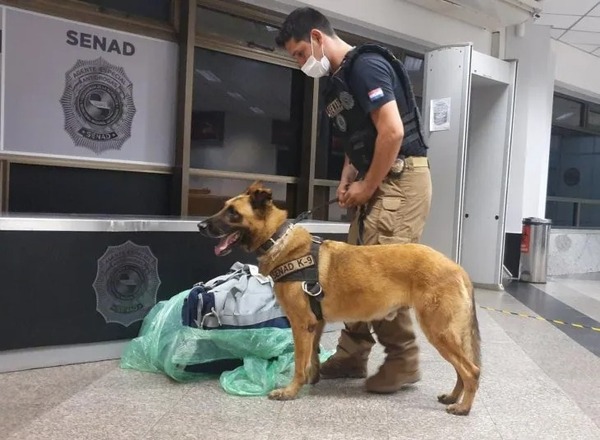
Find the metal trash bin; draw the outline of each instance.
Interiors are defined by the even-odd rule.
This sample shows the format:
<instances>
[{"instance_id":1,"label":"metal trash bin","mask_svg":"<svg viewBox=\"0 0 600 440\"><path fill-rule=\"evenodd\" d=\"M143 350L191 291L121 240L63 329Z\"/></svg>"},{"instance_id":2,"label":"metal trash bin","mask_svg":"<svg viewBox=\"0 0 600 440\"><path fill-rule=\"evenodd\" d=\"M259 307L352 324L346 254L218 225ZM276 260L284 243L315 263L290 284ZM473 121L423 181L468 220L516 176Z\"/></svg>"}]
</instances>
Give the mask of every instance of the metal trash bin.
<instances>
[{"instance_id":1,"label":"metal trash bin","mask_svg":"<svg viewBox=\"0 0 600 440\"><path fill-rule=\"evenodd\" d=\"M520 280L531 283L546 283L549 242L552 220L532 217L523 219L523 223L520 252Z\"/></svg>"}]
</instances>

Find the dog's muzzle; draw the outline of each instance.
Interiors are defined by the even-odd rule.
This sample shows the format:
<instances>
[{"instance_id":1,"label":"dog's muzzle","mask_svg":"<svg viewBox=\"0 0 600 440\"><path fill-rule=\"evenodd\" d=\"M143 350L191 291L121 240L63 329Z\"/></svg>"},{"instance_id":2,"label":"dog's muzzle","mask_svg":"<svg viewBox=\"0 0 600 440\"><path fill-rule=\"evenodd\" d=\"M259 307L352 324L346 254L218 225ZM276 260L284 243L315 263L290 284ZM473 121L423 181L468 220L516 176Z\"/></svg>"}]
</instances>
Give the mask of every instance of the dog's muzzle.
<instances>
[{"instance_id":1,"label":"dog's muzzle","mask_svg":"<svg viewBox=\"0 0 600 440\"><path fill-rule=\"evenodd\" d=\"M199 231L201 235L211 238L216 238L216 237L211 229L210 225L208 221L203 221L197 224L197 226Z\"/></svg>"}]
</instances>

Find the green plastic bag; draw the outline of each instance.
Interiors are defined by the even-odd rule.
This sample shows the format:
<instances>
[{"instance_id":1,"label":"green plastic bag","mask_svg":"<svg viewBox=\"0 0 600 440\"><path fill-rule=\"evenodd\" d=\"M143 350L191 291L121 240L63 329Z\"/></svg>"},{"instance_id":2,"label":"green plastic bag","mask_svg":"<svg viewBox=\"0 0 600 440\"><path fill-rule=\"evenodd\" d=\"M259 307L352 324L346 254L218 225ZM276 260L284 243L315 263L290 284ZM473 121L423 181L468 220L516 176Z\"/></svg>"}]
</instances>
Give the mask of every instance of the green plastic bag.
<instances>
[{"instance_id":1,"label":"green plastic bag","mask_svg":"<svg viewBox=\"0 0 600 440\"><path fill-rule=\"evenodd\" d=\"M227 393L242 396L262 396L279 387L286 385L293 375L294 367L293 341L291 329L271 328L247 329L205 330L184 326L181 322L181 312L184 300L191 290L186 290L165 301L158 302L144 319L139 335L126 346L120 364L122 368L154 373L163 374L179 382L188 382L216 378L213 374L190 371L186 371L186 366L230 359L243 359L243 365L231 371L225 371L220 376L220 384ZM325 360L332 354L321 349L321 361Z\"/></svg>"}]
</instances>

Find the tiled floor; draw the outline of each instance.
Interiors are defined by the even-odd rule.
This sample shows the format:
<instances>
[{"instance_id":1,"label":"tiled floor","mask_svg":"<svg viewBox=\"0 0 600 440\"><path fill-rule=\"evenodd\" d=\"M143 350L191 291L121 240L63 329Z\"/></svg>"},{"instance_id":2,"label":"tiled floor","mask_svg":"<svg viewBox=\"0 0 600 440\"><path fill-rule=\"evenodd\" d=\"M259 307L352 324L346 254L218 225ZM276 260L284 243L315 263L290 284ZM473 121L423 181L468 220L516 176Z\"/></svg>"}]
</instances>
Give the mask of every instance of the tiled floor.
<instances>
[{"instance_id":1,"label":"tiled floor","mask_svg":"<svg viewBox=\"0 0 600 440\"><path fill-rule=\"evenodd\" d=\"M423 381L394 395L381 396L364 393L361 380L323 381L313 387L307 386L299 400L283 403L261 398L234 397L224 393L217 380L190 384L176 384L161 376L120 369L117 361L45 369L0 375L0 439L67 439L72 440L95 439L339 439L600 439L600 333L591 329L574 327L570 323L600 328L600 274L556 279L537 287L514 282L507 286L507 292L477 291L479 319L483 341L483 369L480 390L469 418L447 415L435 398L438 393L451 390L454 379L454 371L424 339L420 332ZM559 324L486 309L482 306L560 320L570 324ZM374 372L384 357L378 348L371 358L370 371ZM327 333L322 343L329 348L334 348L337 333Z\"/></svg>"}]
</instances>

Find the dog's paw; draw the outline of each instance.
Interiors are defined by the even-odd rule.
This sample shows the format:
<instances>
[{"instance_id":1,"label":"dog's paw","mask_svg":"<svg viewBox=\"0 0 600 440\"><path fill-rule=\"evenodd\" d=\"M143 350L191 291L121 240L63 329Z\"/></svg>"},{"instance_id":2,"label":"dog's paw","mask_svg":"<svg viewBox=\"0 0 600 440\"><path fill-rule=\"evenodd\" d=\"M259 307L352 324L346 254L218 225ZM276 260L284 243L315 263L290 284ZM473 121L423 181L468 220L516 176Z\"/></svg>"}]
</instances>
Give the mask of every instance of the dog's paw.
<instances>
[{"instance_id":1,"label":"dog's paw","mask_svg":"<svg viewBox=\"0 0 600 440\"><path fill-rule=\"evenodd\" d=\"M460 415L465 416L469 414L470 410L471 409L461 404L450 404L446 409L447 412L454 415Z\"/></svg>"},{"instance_id":2,"label":"dog's paw","mask_svg":"<svg viewBox=\"0 0 600 440\"><path fill-rule=\"evenodd\" d=\"M286 388L281 388L275 390L270 393L269 394L269 399L282 401L291 400L295 399L297 394Z\"/></svg>"},{"instance_id":3,"label":"dog's paw","mask_svg":"<svg viewBox=\"0 0 600 440\"><path fill-rule=\"evenodd\" d=\"M459 400L450 394L442 394L437 397L439 403L441 403L447 405L456 403L457 400Z\"/></svg>"}]
</instances>

